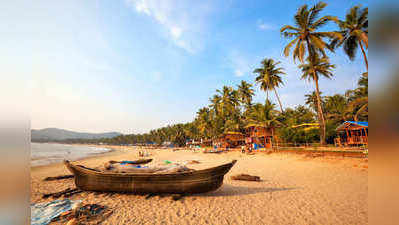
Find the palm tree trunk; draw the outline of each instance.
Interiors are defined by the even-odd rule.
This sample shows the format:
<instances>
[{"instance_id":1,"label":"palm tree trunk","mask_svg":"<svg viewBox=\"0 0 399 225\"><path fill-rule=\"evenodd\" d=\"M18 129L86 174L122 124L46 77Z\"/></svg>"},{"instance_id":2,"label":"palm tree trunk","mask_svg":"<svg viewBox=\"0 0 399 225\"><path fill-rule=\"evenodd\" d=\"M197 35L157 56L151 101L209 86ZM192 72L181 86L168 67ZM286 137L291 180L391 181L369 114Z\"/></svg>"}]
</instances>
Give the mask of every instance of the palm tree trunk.
<instances>
[{"instance_id":1,"label":"palm tree trunk","mask_svg":"<svg viewBox=\"0 0 399 225\"><path fill-rule=\"evenodd\" d=\"M273 88L277 99L279 103L281 111L282 114L283 112L282 103L281 102L277 92L275 88Z\"/></svg>"},{"instance_id":2,"label":"palm tree trunk","mask_svg":"<svg viewBox=\"0 0 399 225\"><path fill-rule=\"evenodd\" d=\"M368 104L363 105L355 114L354 117L354 121L358 121L358 117L362 111L363 112L368 106Z\"/></svg>"},{"instance_id":3,"label":"palm tree trunk","mask_svg":"<svg viewBox=\"0 0 399 225\"><path fill-rule=\"evenodd\" d=\"M274 135L274 127L271 128L272 132L272 137L271 141L272 151L273 149Z\"/></svg>"},{"instance_id":4,"label":"palm tree trunk","mask_svg":"<svg viewBox=\"0 0 399 225\"><path fill-rule=\"evenodd\" d=\"M320 143L321 145L325 145L327 143L325 142L326 136L326 126L323 112L321 104L321 100L319 88L318 79L317 80L315 75L315 81L316 89L317 103L318 113L320 128L320 134L321 132L320 139Z\"/></svg>"},{"instance_id":5,"label":"palm tree trunk","mask_svg":"<svg viewBox=\"0 0 399 225\"><path fill-rule=\"evenodd\" d=\"M266 98L266 102L270 101L269 100L269 97L268 90L266 90L266 96L267 94Z\"/></svg>"},{"instance_id":6,"label":"palm tree trunk","mask_svg":"<svg viewBox=\"0 0 399 225\"><path fill-rule=\"evenodd\" d=\"M309 58L309 62L313 71L313 73L316 89L317 103L318 113L318 117L320 129L320 143L321 145L325 145L326 133L326 127L323 113L321 105L321 101L319 88L318 81L315 70L314 71L313 61L314 55L308 38L306 39Z\"/></svg>"},{"instance_id":7,"label":"palm tree trunk","mask_svg":"<svg viewBox=\"0 0 399 225\"><path fill-rule=\"evenodd\" d=\"M366 54L363 46L360 40L359 39L359 44L361 48L365 62L367 71L368 71L368 62Z\"/></svg>"}]
</instances>

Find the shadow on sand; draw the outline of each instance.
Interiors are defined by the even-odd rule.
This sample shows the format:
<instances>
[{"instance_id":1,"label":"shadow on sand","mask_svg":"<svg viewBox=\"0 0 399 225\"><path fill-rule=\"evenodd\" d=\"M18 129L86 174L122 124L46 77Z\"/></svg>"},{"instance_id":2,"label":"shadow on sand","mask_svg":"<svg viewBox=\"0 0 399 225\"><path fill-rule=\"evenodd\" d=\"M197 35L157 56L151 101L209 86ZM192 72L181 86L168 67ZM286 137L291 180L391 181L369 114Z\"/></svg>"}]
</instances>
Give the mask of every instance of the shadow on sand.
<instances>
[{"instance_id":1,"label":"shadow on sand","mask_svg":"<svg viewBox=\"0 0 399 225\"><path fill-rule=\"evenodd\" d=\"M217 190L212 192L211 192L199 194L195 194L195 195L200 196L236 196L253 194L260 193L276 192L281 191L287 191L291 190L298 189L297 187L289 188L278 188L258 187L254 187L236 186L228 184L222 184L224 185Z\"/></svg>"}]
</instances>

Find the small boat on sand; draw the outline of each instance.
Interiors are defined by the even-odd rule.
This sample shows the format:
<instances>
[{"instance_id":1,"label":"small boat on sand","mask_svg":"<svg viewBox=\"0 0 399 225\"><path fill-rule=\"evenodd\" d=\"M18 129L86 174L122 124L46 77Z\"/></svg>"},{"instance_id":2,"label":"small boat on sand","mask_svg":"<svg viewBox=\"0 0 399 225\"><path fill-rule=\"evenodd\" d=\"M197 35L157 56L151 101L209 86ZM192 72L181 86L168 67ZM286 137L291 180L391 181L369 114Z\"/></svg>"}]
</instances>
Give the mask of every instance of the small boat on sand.
<instances>
[{"instance_id":1,"label":"small boat on sand","mask_svg":"<svg viewBox=\"0 0 399 225\"><path fill-rule=\"evenodd\" d=\"M75 183L78 188L82 190L91 191L120 192L128 192L140 194L151 193L170 193L183 194L202 193L217 190L223 183L224 175L228 172L236 162L236 159L229 163L206 169L174 173L158 174L128 173L118 173L105 171L101 171L89 168L79 165L75 165L66 160L63 164L75 175Z\"/></svg>"}]
</instances>

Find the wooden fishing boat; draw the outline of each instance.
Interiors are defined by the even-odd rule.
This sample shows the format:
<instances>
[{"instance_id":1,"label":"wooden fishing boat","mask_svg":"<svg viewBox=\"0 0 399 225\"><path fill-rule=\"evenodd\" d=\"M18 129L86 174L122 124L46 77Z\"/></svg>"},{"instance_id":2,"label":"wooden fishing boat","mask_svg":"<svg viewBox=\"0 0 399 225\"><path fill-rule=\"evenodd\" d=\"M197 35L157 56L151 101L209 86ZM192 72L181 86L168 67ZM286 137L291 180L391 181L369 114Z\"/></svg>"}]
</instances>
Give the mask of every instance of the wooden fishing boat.
<instances>
[{"instance_id":1,"label":"wooden fishing boat","mask_svg":"<svg viewBox=\"0 0 399 225\"><path fill-rule=\"evenodd\" d=\"M216 190L222 185L224 176L232 167L237 162L234 159L232 162L211 168L200 170L176 173L162 174L150 174L126 173L104 172L78 165L74 165L68 161L64 161L66 166L75 176L75 183L78 188L82 190L93 191L118 192L145 193L182 193L186 194L193 193L202 193Z\"/></svg>"}]
</instances>

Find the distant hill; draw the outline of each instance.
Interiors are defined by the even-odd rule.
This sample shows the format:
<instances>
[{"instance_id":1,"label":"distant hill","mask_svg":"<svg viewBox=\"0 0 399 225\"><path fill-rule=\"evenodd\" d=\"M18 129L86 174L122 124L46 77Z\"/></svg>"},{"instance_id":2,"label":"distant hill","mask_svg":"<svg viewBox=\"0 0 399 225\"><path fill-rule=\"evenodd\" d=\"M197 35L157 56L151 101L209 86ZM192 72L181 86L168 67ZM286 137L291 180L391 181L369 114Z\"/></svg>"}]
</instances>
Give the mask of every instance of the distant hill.
<instances>
[{"instance_id":1,"label":"distant hill","mask_svg":"<svg viewBox=\"0 0 399 225\"><path fill-rule=\"evenodd\" d=\"M62 129L54 128L46 128L44 129L37 130L33 129L31 131L31 141L33 142L37 141L41 142L46 141L60 141L68 139L93 139L106 138L110 138L121 135L123 134L117 132L97 133L86 133L70 131Z\"/></svg>"}]
</instances>

